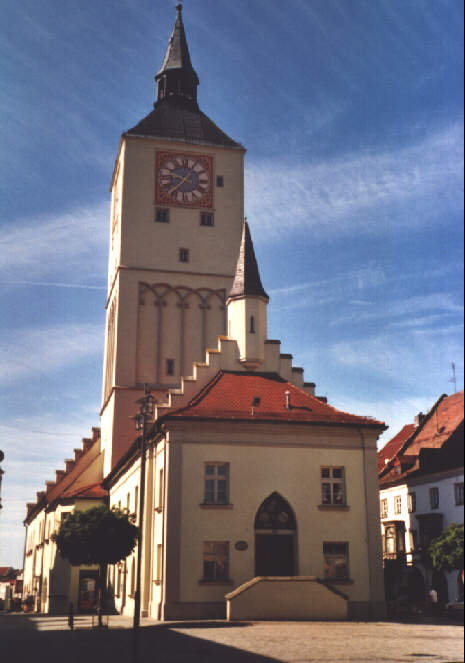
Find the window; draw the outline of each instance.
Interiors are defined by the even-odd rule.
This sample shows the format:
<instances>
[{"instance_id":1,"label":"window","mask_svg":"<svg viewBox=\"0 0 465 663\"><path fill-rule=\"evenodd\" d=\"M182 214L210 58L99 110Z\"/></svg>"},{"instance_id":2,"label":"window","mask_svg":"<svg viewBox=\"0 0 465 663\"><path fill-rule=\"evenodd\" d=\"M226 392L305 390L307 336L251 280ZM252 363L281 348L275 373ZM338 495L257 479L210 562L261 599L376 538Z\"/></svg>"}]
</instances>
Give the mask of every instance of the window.
<instances>
[{"instance_id":1,"label":"window","mask_svg":"<svg viewBox=\"0 0 465 663\"><path fill-rule=\"evenodd\" d=\"M462 482L454 484L455 501L455 505L458 506L464 505L464 483Z\"/></svg>"},{"instance_id":2,"label":"window","mask_svg":"<svg viewBox=\"0 0 465 663\"><path fill-rule=\"evenodd\" d=\"M156 557L156 579L155 577L156 582L160 583L162 580L162 550L163 552L162 544L157 544Z\"/></svg>"},{"instance_id":3,"label":"window","mask_svg":"<svg viewBox=\"0 0 465 663\"><path fill-rule=\"evenodd\" d=\"M188 263L189 261L189 250L184 248L180 248L179 251L179 261L184 263Z\"/></svg>"},{"instance_id":4,"label":"window","mask_svg":"<svg viewBox=\"0 0 465 663\"><path fill-rule=\"evenodd\" d=\"M439 488L437 487L433 487L429 489L430 503L430 508L433 509L438 509L439 507Z\"/></svg>"},{"instance_id":5,"label":"window","mask_svg":"<svg viewBox=\"0 0 465 663\"><path fill-rule=\"evenodd\" d=\"M158 510L162 510L163 506L164 496L164 470L160 468L158 475L158 493L157 508Z\"/></svg>"},{"instance_id":6,"label":"window","mask_svg":"<svg viewBox=\"0 0 465 663\"><path fill-rule=\"evenodd\" d=\"M138 515L139 501L139 487L137 486L135 487L134 498L134 514L135 522L137 522Z\"/></svg>"},{"instance_id":7,"label":"window","mask_svg":"<svg viewBox=\"0 0 465 663\"><path fill-rule=\"evenodd\" d=\"M203 226L214 226L214 215L211 213L201 213L200 218L200 225Z\"/></svg>"},{"instance_id":8,"label":"window","mask_svg":"<svg viewBox=\"0 0 465 663\"><path fill-rule=\"evenodd\" d=\"M203 551L203 580L215 581L228 580L229 572L229 542L210 542L204 542Z\"/></svg>"},{"instance_id":9,"label":"window","mask_svg":"<svg viewBox=\"0 0 465 663\"><path fill-rule=\"evenodd\" d=\"M348 565L348 543L333 543L327 542L323 544L324 566L324 575L326 579L330 579L341 580L349 578Z\"/></svg>"},{"instance_id":10,"label":"window","mask_svg":"<svg viewBox=\"0 0 465 663\"><path fill-rule=\"evenodd\" d=\"M130 595L134 595L135 591L136 579L136 572L135 561L134 557L132 557L131 565L131 569L130 590Z\"/></svg>"},{"instance_id":11,"label":"window","mask_svg":"<svg viewBox=\"0 0 465 663\"><path fill-rule=\"evenodd\" d=\"M395 496L394 501L394 512L396 515L400 515L402 512L402 497L400 496Z\"/></svg>"},{"instance_id":12,"label":"window","mask_svg":"<svg viewBox=\"0 0 465 663\"><path fill-rule=\"evenodd\" d=\"M216 178L216 186L221 188L224 187L224 178L222 175L218 175Z\"/></svg>"},{"instance_id":13,"label":"window","mask_svg":"<svg viewBox=\"0 0 465 663\"><path fill-rule=\"evenodd\" d=\"M408 494L407 498L408 512L412 513L416 512L416 494L417 493L413 492Z\"/></svg>"},{"instance_id":14,"label":"window","mask_svg":"<svg viewBox=\"0 0 465 663\"><path fill-rule=\"evenodd\" d=\"M155 221L161 223L169 223L169 209L156 208L155 219Z\"/></svg>"},{"instance_id":15,"label":"window","mask_svg":"<svg viewBox=\"0 0 465 663\"><path fill-rule=\"evenodd\" d=\"M344 469L343 467L322 467L321 472L322 500L322 505L332 505L341 506L346 505Z\"/></svg>"},{"instance_id":16,"label":"window","mask_svg":"<svg viewBox=\"0 0 465 663\"><path fill-rule=\"evenodd\" d=\"M166 375L173 376L175 372L175 363L174 359L167 359L166 362Z\"/></svg>"},{"instance_id":17,"label":"window","mask_svg":"<svg viewBox=\"0 0 465 663\"><path fill-rule=\"evenodd\" d=\"M205 463L204 490L204 504L229 504L229 464L225 463Z\"/></svg>"},{"instance_id":18,"label":"window","mask_svg":"<svg viewBox=\"0 0 465 663\"><path fill-rule=\"evenodd\" d=\"M387 554L396 554L396 531L394 526L390 526L385 529L384 552Z\"/></svg>"},{"instance_id":19,"label":"window","mask_svg":"<svg viewBox=\"0 0 465 663\"><path fill-rule=\"evenodd\" d=\"M251 334L255 334L255 318L256 317L252 316L250 318L250 328L249 330Z\"/></svg>"},{"instance_id":20,"label":"window","mask_svg":"<svg viewBox=\"0 0 465 663\"><path fill-rule=\"evenodd\" d=\"M380 517L382 518L386 518L388 515L388 500L386 499L382 499L380 503Z\"/></svg>"}]
</instances>

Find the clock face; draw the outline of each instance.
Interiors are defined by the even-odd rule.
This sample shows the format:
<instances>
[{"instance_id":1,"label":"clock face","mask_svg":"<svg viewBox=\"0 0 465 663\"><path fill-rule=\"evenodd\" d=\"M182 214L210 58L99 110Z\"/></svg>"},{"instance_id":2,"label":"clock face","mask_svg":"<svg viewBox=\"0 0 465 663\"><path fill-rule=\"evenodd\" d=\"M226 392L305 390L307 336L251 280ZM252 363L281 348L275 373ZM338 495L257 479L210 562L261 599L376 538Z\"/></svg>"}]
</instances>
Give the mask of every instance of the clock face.
<instances>
[{"instance_id":1,"label":"clock face","mask_svg":"<svg viewBox=\"0 0 465 663\"><path fill-rule=\"evenodd\" d=\"M211 208L213 203L212 188L212 172L213 168L212 157L207 155L177 153L171 152L157 152L156 167L156 203L192 207Z\"/></svg>"}]
</instances>

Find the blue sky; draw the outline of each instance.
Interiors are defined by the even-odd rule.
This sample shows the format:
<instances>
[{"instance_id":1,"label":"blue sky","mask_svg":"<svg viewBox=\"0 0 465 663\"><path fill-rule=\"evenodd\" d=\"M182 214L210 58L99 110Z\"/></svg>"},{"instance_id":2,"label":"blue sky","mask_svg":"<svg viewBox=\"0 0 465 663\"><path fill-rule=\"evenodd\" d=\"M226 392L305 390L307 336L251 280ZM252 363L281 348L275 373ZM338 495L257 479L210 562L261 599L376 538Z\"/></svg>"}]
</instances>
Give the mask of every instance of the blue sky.
<instances>
[{"instance_id":1,"label":"blue sky","mask_svg":"<svg viewBox=\"0 0 465 663\"><path fill-rule=\"evenodd\" d=\"M282 339L282 346L335 407L380 418L389 424L388 438L420 410L427 410L442 393L452 391L450 362L456 362L458 387L463 389L463 6L458 0L185 0L184 18L193 63L200 77L199 100L202 109L230 136L246 145L246 207L265 287L270 295L269 337ZM174 19L174 0L46 0L1 0L0 197L0 296L3 313L0 331L0 446L4 451L3 510L0 517L0 565L22 565L24 503L31 500L99 421L104 332L110 179L121 133L150 112L154 97L154 75L161 64Z\"/></svg>"}]
</instances>

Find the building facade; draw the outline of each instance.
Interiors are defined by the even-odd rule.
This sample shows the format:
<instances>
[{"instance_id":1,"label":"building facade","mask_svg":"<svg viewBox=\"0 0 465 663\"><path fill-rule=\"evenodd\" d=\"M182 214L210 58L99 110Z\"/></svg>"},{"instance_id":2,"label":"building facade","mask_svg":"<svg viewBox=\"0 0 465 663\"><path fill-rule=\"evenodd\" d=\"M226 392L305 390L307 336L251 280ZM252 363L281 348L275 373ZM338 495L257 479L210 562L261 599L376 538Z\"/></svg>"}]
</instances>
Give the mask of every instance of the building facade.
<instances>
[{"instance_id":1,"label":"building facade","mask_svg":"<svg viewBox=\"0 0 465 663\"><path fill-rule=\"evenodd\" d=\"M37 493L37 501L27 505L27 515L24 522L26 529L23 587L23 605L35 612L55 614L67 614L71 602L75 611L87 612L95 609L96 599L96 583L98 575L98 567L73 567L58 554L52 535L57 532L62 521L68 514L76 509L85 510L105 503L107 496L101 485L103 474L103 455L100 448L100 431L96 427L92 432L92 437L83 439L82 448L75 449L74 458L66 461L64 470L56 470L56 480L46 482L46 489Z\"/></svg>"},{"instance_id":2,"label":"building facade","mask_svg":"<svg viewBox=\"0 0 465 663\"><path fill-rule=\"evenodd\" d=\"M378 467L380 482L380 511L387 599L392 602L403 601L420 606L425 603L429 589L436 589L441 604L463 599L463 584L461 573L456 571L439 573L432 569L427 553L428 546L450 523L463 524L464 493L463 426L463 392L449 396L443 395L426 415L421 414L417 416L414 424L407 425L379 452Z\"/></svg>"}]
</instances>

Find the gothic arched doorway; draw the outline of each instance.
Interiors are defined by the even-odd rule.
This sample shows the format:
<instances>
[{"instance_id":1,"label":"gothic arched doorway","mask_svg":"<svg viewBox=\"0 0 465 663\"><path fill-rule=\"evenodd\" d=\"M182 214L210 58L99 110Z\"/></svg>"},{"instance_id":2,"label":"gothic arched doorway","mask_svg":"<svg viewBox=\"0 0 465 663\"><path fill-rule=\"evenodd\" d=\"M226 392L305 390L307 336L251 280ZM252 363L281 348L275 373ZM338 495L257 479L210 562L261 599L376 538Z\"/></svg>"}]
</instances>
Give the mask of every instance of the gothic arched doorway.
<instances>
[{"instance_id":1,"label":"gothic arched doorway","mask_svg":"<svg viewBox=\"0 0 465 663\"><path fill-rule=\"evenodd\" d=\"M297 576L296 549L297 532L295 515L289 503L275 491L264 501L258 510L255 519L255 576Z\"/></svg>"}]
</instances>

